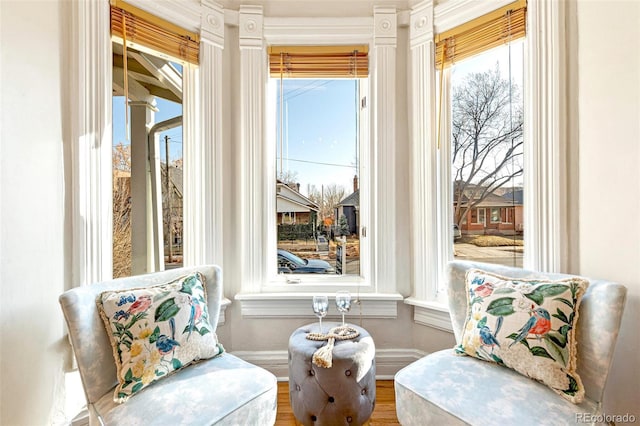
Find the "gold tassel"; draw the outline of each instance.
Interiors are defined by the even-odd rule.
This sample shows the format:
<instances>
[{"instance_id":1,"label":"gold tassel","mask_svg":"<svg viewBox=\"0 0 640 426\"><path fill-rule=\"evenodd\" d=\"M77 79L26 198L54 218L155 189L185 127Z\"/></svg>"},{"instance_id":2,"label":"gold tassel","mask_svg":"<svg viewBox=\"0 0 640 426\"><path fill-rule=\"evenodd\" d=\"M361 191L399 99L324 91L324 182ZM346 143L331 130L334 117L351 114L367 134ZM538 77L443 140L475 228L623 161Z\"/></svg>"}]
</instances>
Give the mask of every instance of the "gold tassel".
<instances>
[{"instance_id":1,"label":"gold tassel","mask_svg":"<svg viewBox=\"0 0 640 426\"><path fill-rule=\"evenodd\" d=\"M333 337L329 337L327 345L320 348L314 353L312 358L312 362L319 367L328 368L332 368L332 351L334 346L335 338Z\"/></svg>"}]
</instances>

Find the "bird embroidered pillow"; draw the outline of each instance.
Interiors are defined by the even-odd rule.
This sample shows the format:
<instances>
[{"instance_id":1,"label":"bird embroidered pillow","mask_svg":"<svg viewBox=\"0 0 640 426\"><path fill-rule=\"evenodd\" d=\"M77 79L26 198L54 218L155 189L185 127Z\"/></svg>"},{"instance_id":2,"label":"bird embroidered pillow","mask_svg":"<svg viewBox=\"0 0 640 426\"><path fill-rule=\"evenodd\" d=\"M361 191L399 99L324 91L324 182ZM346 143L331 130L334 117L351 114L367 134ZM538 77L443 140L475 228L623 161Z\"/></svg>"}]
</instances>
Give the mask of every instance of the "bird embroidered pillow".
<instances>
[{"instance_id":1,"label":"bird embroidered pillow","mask_svg":"<svg viewBox=\"0 0 640 426\"><path fill-rule=\"evenodd\" d=\"M574 403L580 403L584 397L584 390L581 380L576 371L576 346L575 329L581 299L588 285L588 281L577 277L559 281L513 279L473 269L467 272L466 279L468 310L460 342L455 348L456 353L468 355L513 369L521 374L543 383L565 398Z\"/></svg>"},{"instance_id":2,"label":"bird embroidered pillow","mask_svg":"<svg viewBox=\"0 0 640 426\"><path fill-rule=\"evenodd\" d=\"M222 346L218 343L216 334L210 323L207 305L204 276L198 272L167 284L150 287L117 291L107 291L100 294L96 302L112 346L117 369L118 384L114 394L114 401L121 403L151 384L196 361L213 357L223 352Z\"/></svg>"}]
</instances>

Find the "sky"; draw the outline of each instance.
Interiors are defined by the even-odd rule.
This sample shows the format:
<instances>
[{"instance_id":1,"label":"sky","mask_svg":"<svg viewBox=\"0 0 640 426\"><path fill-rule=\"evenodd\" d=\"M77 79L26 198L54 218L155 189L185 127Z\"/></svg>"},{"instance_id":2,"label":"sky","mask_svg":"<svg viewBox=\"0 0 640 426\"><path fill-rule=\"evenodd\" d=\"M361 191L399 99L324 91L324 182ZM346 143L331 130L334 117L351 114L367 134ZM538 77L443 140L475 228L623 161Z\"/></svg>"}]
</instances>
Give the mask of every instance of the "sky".
<instances>
[{"instance_id":1,"label":"sky","mask_svg":"<svg viewBox=\"0 0 640 426\"><path fill-rule=\"evenodd\" d=\"M280 107L279 79L276 78L278 87L276 98L272 107L276 108L276 165L278 172L282 169L296 176L302 193L308 196L308 189L312 184L319 190L325 185L336 184L345 188L345 195L351 194L353 187L353 177L358 174L357 163L356 80L350 79L319 80L315 79L284 79L284 101ZM285 132L280 140L280 108L282 112ZM282 162L279 160L282 152Z\"/></svg>"}]
</instances>

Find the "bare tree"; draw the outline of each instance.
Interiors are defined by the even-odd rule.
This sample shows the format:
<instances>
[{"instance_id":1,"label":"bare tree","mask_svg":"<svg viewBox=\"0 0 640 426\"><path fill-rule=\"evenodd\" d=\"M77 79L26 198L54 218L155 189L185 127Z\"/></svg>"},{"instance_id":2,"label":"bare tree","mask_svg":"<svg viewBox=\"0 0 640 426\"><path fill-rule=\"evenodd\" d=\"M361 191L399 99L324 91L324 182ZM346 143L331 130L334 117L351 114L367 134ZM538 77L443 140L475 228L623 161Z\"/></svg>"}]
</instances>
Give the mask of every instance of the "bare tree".
<instances>
[{"instance_id":1,"label":"bare tree","mask_svg":"<svg viewBox=\"0 0 640 426\"><path fill-rule=\"evenodd\" d=\"M452 167L454 186L454 219L460 224L469 211L497 190L523 174L522 160L523 152L523 107L518 86L501 77L497 64L495 69L484 72L469 74L461 85L454 88L452 98Z\"/></svg>"},{"instance_id":2,"label":"bare tree","mask_svg":"<svg viewBox=\"0 0 640 426\"><path fill-rule=\"evenodd\" d=\"M278 173L277 179L286 185L291 186L292 184L294 188L298 180L298 171L288 170L287 171L281 172Z\"/></svg>"},{"instance_id":3,"label":"bare tree","mask_svg":"<svg viewBox=\"0 0 640 426\"><path fill-rule=\"evenodd\" d=\"M124 145L121 143L113 147L112 155L113 197L112 201L113 215L113 278L131 276L131 192L130 187L131 165L131 154L130 145Z\"/></svg>"},{"instance_id":4,"label":"bare tree","mask_svg":"<svg viewBox=\"0 0 640 426\"><path fill-rule=\"evenodd\" d=\"M329 185L324 185L320 190L313 184L310 188L308 198L319 206L319 215L321 219L332 218L335 222L335 209L338 205L345 197L346 192L345 188L336 184L331 184Z\"/></svg>"}]
</instances>

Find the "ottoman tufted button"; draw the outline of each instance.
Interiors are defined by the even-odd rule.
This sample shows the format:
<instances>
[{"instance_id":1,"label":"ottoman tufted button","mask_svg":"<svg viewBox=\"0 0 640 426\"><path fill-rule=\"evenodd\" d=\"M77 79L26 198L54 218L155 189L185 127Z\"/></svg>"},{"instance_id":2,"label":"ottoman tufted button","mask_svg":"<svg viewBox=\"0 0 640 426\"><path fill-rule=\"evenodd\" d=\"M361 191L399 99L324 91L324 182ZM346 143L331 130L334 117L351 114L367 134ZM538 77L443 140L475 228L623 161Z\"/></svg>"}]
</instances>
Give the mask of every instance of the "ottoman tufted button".
<instances>
[{"instance_id":1,"label":"ottoman tufted button","mask_svg":"<svg viewBox=\"0 0 640 426\"><path fill-rule=\"evenodd\" d=\"M352 421L352 417L350 416L349 415L346 419L348 423L351 423Z\"/></svg>"},{"instance_id":2,"label":"ottoman tufted button","mask_svg":"<svg viewBox=\"0 0 640 426\"><path fill-rule=\"evenodd\" d=\"M346 370L345 373L346 376L351 376L351 372L350 370Z\"/></svg>"},{"instance_id":3,"label":"ottoman tufted button","mask_svg":"<svg viewBox=\"0 0 640 426\"><path fill-rule=\"evenodd\" d=\"M361 391L361 395L365 395L367 391L365 390L367 389L362 389Z\"/></svg>"},{"instance_id":4,"label":"ottoman tufted button","mask_svg":"<svg viewBox=\"0 0 640 426\"><path fill-rule=\"evenodd\" d=\"M300 385L296 385L295 389L297 390L295 391L300 391L301 387L300 389Z\"/></svg>"},{"instance_id":5,"label":"ottoman tufted button","mask_svg":"<svg viewBox=\"0 0 640 426\"><path fill-rule=\"evenodd\" d=\"M334 397L330 396L328 399L329 403L333 403L335 401Z\"/></svg>"},{"instance_id":6,"label":"ottoman tufted button","mask_svg":"<svg viewBox=\"0 0 640 426\"><path fill-rule=\"evenodd\" d=\"M311 419L314 423L317 419L318 418L314 415L313 416L312 414Z\"/></svg>"},{"instance_id":7,"label":"ottoman tufted button","mask_svg":"<svg viewBox=\"0 0 640 426\"><path fill-rule=\"evenodd\" d=\"M314 376L315 374L314 370L309 370L309 375Z\"/></svg>"}]
</instances>

